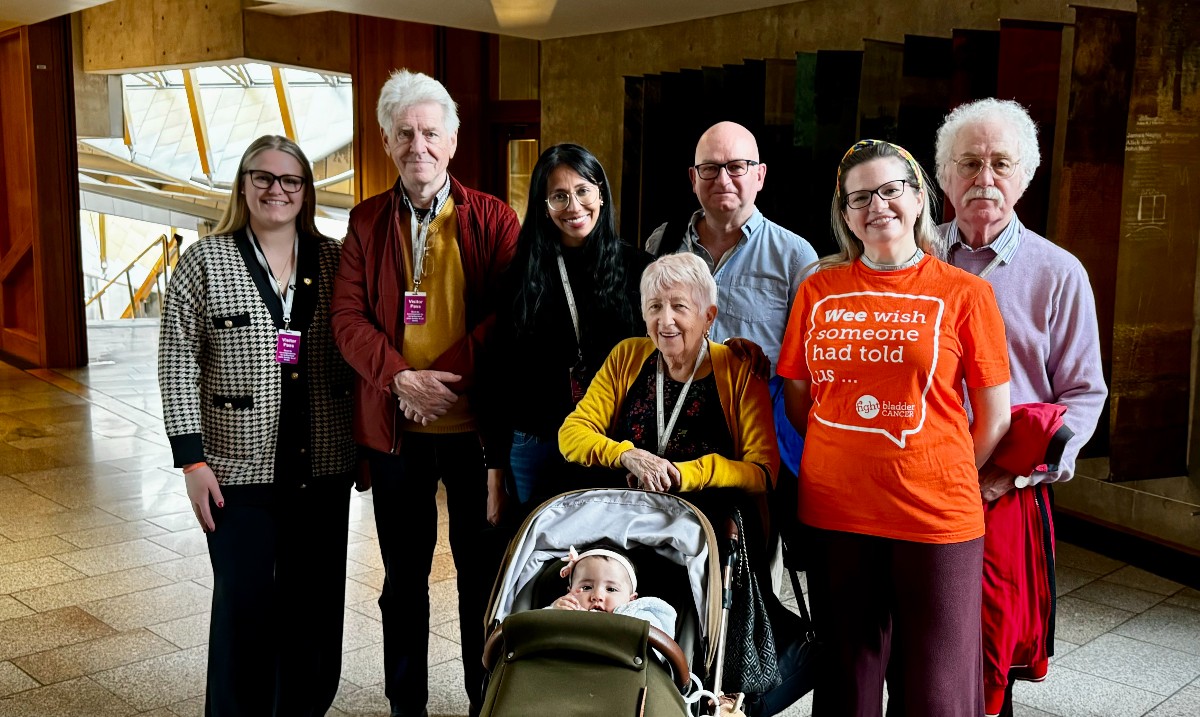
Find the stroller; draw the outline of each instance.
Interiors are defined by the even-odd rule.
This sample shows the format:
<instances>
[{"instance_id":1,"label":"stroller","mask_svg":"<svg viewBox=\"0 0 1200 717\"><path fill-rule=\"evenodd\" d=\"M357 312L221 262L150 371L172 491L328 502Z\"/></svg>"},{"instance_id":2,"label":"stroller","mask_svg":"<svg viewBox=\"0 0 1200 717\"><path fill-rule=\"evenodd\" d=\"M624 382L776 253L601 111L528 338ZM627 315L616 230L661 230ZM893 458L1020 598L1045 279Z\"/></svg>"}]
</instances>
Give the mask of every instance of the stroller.
<instances>
[{"instance_id":1,"label":"stroller","mask_svg":"<svg viewBox=\"0 0 1200 717\"><path fill-rule=\"evenodd\" d=\"M490 676L480 716L565 717L592 715L680 717L690 714L686 702L697 700L694 675L711 675L723 642L721 569L716 536L708 520L693 505L676 495L629 490L604 489L568 492L546 502L525 520L509 547L490 600L484 662ZM678 611L674 640L645 621L620 615L540 609L564 593L560 560L572 545L581 546L603 540L626 550L639 571L638 592L664 599Z\"/></svg>"}]
</instances>

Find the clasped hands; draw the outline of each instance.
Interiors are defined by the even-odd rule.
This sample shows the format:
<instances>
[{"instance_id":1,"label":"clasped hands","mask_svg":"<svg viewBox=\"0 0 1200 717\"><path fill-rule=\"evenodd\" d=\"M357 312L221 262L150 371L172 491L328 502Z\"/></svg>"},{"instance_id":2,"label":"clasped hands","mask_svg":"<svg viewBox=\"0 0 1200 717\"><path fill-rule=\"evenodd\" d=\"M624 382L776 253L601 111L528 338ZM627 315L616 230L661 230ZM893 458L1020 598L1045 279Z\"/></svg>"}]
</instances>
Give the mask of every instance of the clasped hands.
<instances>
[{"instance_id":1,"label":"clasped hands","mask_svg":"<svg viewBox=\"0 0 1200 717\"><path fill-rule=\"evenodd\" d=\"M640 488L651 491L664 492L681 487L681 475L677 465L645 450L634 448L620 455L620 463L628 471L627 482L630 488Z\"/></svg>"},{"instance_id":2,"label":"clasped hands","mask_svg":"<svg viewBox=\"0 0 1200 717\"><path fill-rule=\"evenodd\" d=\"M395 373L390 388L397 398L399 407L407 419L427 426L445 414L459 397L446 385L461 380L461 375L435 370L415 370L411 369Z\"/></svg>"}]
</instances>

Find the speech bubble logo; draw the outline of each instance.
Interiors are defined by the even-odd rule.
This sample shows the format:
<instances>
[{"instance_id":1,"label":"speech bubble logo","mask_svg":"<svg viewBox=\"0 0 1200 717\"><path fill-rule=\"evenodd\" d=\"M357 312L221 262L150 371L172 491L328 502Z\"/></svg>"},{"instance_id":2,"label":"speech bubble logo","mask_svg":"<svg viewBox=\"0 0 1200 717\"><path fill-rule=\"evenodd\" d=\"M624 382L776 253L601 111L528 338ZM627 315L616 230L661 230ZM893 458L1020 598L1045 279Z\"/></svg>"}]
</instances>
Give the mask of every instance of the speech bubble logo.
<instances>
[{"instance_id":1,"label":"speech bubble logo","mask_svg":"<svg viewBox=\"0 0 1200 717\"><path fill-rule=\"evenodd\" d=\"M824 425L841 430L877 434L904 448L908 437L922 431L926 413L926 397L936 371L944 302L938 297L901 293L865 291L832 295L819 300L812 308L805 344L807 362L814 385L814 417Z\"/></svg>"}]
</instances>

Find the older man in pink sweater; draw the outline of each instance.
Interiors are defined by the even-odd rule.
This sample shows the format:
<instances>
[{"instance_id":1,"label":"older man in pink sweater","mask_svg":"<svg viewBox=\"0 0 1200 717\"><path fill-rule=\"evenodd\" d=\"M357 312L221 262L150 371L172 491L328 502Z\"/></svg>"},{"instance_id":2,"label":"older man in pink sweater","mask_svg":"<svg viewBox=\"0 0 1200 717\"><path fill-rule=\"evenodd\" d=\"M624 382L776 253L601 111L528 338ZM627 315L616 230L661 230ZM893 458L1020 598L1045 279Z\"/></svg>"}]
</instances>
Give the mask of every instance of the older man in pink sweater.
<instances>
[{"instance_id":1,"label":"older man in pink sweater","mask_svg":"<svg viewBox=\"0 0 1200 717\"><path fill-rule=\"evenodd\" d=\"M1093 434L1107 394L1102 373L1095 302L1086 271L1074 256L1023 226L1014 211L1040 162L1036 127L1023 107L1014 102L986 99L957 107L947 118L937 134L936 159L938 180L955 210L956 218L944 227L949 263L990 281L1005 323L1010 358L1012 404L1053 403L1067 407L1064 422L1074 433L1055 471L1016 476L988 463L980 472L981 497L985 501L989 548L985 548L983 635L985 659L985 702L987 715L1011 714L1012 679L1040 680L1045 677L1049 655L1053 653L1053 530L1049 512L1049 483L1071 479L1078 451Z\"/></svg>"}]
</instances>

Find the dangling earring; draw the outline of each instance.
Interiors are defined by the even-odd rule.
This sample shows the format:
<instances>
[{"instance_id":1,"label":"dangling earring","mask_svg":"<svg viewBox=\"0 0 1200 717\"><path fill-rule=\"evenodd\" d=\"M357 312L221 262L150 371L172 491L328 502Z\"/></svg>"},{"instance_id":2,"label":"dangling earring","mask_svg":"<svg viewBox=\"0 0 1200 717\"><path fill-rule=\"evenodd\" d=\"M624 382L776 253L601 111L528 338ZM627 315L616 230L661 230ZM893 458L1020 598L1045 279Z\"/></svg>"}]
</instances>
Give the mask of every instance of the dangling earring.
<instances>
[{"instance_id":1,"label":"dangling earring","mask_svg":"<svg viewBox=\"0 0 1200 717\"><path fill-rule=\"evenodd\" d=\"M711 327L709 327L705 329L704 335L704 339L709 340Z\"/></svg>"}]
</instances>

